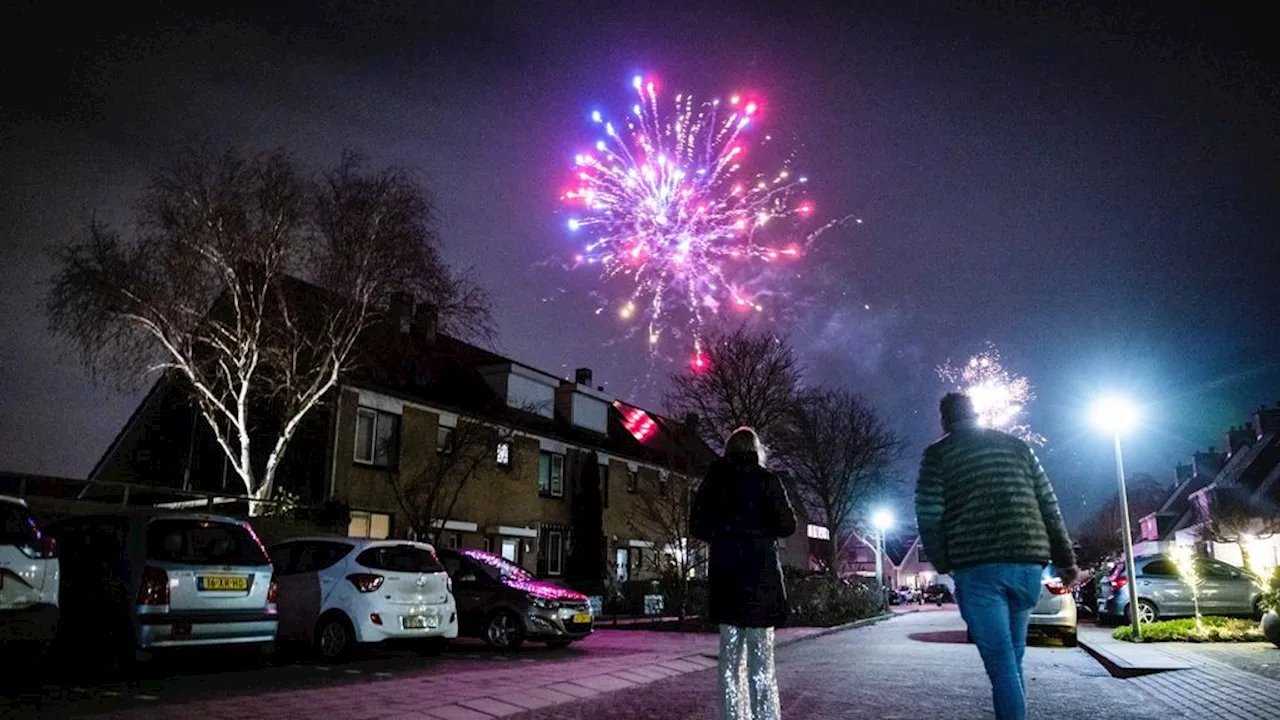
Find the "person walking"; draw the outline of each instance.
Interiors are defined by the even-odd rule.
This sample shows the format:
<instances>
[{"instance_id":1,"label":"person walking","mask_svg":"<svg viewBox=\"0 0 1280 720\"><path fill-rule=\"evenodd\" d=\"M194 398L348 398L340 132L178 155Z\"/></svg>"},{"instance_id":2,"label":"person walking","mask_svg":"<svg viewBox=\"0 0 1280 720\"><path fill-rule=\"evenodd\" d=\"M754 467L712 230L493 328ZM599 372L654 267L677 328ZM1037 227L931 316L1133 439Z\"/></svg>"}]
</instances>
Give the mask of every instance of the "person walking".
<instances>
[{"instance_id":1,"label":"person walking","mask_svg":"<svg viewBox=\"0 0 1280 720\"><path fill-rule=\"evenodd\" d=\"M954 577L956 600L991 681L995 715L1000 720L1023 720L1027 713L1022 665L1031 611L1038 601L1045 566L1052 561L1063 583L1070 586L1078 574L1074 552L1050 482L1033 451L1023 440L997 430L981 427L970 397L952 392L943 397L939 406L944 436L924 451L915 498L917 520L922 542L938 573L949 573Z\"/></svg>"},{"instance_id":2,"label":"person walking","mask_svg":"<svg viewBox=\"0 0 1280 720\"><path fill-rule=\"evenodd\" d=\"M774 628L784 623L789 611L777 540L795 533L797 519L781 480L765 468L766 452L755 430L742 426L731 434L722 457L713 462L695 496L690 517L691 535L709 544L708 595L708 619L720 627L719 682L719 719L724 720L776 720L781 716L774 664Z\"/></svg>"}]
</instances>

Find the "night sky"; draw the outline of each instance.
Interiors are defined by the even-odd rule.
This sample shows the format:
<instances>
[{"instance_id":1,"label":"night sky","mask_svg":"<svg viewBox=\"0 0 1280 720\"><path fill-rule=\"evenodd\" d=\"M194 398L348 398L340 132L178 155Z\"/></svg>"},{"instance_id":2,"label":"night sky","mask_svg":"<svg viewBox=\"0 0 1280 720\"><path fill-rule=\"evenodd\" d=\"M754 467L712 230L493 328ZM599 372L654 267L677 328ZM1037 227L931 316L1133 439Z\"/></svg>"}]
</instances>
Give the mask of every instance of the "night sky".
<instances>
[{"instance_id":1,"label":"night sky","mask_svg":"<svg viewBox=\"0 0 1280 720\"><path fill-rule=\"evenodd\" d=\"M469 2L295 2L251 11L246 3L185 3L101 4L86 10L63 3L17 3L1 24L8 59L0 108L0 469L84 476L141 397L94 387L75 355L48 336L43 310L49 244L72 237L91 215L121 224L148 174L188 142L290 150L308 164L333 165L348 146L374 163L412 168L435 197L447 258L474 273L493 295L499 327L498 351L562 375L584 364L613 392L654 406L670 363L649 358L642 337L624 339L616 316L592 314L595 276L563 269L575 250L559 199L575 153L595 139L586 116L593 108L625 109L633 73L651 73L669 88L707 95L750 88L764 96L766 130L793 146L822 220L854 212L864 223L830 232L796 268L801 276L779 284L773 325L791 333L812 381L844 385L870 396L907 440L904 476L936 434L937 365L997 344L1010 368L1031 378L1038 394L1029 419L1050 440L1042 453L1070 520L1081 518L1114 487L1109 443L1085 425L1087 402L1102 389L1124 389L1146 405L1146 424L1127 441L1130 468L1171 478L1175 462L1213 443L1260 404L1280 401L1280 286L1272 243L1280 231L1277 51L1259 13L1150 2L1108 10L1055 4L978 5L941 11L907 3L634 3Z\"/></svg>"}]
</instances>

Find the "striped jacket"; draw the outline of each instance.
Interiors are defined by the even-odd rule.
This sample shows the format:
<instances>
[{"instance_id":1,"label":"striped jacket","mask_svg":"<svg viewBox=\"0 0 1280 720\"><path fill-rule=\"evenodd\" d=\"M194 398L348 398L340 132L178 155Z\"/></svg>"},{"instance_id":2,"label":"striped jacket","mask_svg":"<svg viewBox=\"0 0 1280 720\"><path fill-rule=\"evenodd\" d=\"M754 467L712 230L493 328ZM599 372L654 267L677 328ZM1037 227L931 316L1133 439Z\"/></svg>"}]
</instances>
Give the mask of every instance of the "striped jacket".
<instances>
[{"instance_id":1,"label":"striped jacket","mask_svg":"<svg viewBox=\"0 0 1280 720\"><path fill-rule=\"evenodd\" d=\"M1022 440L998 431L963 424L925 450L916 491L916 513L922 543L937 572L942 573L986 563L1026 562L1043 564L1051 561L1060 568L1075 566L1074 552L1050 482L1032 450Z\"/></svg>"}]
</instances>

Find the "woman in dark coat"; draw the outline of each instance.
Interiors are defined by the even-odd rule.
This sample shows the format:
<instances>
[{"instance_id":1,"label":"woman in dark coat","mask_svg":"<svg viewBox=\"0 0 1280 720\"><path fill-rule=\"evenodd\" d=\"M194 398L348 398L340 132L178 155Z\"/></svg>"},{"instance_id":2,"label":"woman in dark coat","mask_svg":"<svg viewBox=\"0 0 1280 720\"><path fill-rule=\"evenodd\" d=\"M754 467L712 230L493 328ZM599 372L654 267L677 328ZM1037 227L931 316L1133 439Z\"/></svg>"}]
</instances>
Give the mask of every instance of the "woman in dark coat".
<instances>
[{"instance_id":1,"label":"woman in dark coat","mask_svg":"<svg viewBox=\"0 0 1280 720\"><path fill-rule=\"evenodd\" d=\"M776 720L780 715L774 665L774 628L784 623L789 610L779 557L777 539L790 536L796 529L795 514L780 479L763 467L766 453L755 431L746 427L737 429L727 441L724 456L713 462L694 499L690 522L692 536L709 543L709 620L720 625L721 643L719 659L720 713L721 720Z\"/></svg>"}]
</instances>

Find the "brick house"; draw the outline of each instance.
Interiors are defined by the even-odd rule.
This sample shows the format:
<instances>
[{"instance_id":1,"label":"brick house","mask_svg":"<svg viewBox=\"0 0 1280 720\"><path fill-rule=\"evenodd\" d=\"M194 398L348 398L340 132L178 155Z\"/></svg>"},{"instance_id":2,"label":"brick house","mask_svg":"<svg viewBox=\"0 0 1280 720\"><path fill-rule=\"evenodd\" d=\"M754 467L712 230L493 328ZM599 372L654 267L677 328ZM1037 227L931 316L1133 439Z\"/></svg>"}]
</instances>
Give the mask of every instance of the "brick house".
<instances>
[{"instance_id":1,"label":"brick house","mask_svg":"<svg viewBox=\"0 0 1280 720\"><path fill-rule=\"evenodd\" d=\"M652 553L665 551L660 539L637 532L636 514L642 494L678 497L677 489L693 485L715 453L697 438L695 417L676 421L619 400L593 384L592 371L580 367L571 381L437 332L432 309L403 301L393 305L390 322L370 329L362 342L359 368L303 421L281 464L275 486L297 495L302 506L336 506L347 516L334 528L356 537L409 537L410 526L390 482L422 465L429 453L449 452L459 424L476 423L495 428L495 441L461 492L453 512L438 530L441 545L492 550L543 577L562 576L572 541L572 499L584 477L599 478L610 577L624 582L652 574ZM88 481L128 482L238 495L244 492L177 380L159 379L93 470Z\"/></svg>"}]
</instances>

